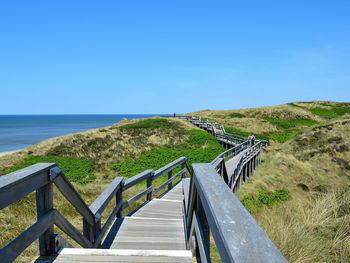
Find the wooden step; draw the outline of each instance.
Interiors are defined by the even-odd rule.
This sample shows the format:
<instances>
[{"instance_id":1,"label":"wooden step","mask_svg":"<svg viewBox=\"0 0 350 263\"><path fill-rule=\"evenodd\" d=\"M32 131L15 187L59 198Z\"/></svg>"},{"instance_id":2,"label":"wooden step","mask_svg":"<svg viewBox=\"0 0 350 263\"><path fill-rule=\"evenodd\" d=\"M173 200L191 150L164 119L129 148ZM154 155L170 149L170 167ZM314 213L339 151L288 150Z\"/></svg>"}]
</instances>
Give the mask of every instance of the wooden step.
<instances>
[{"instance_id":1,"label":"wooden step","mask_svg":"<svg viewBox=\"0 0 350 263\"><path fill-rule=\"evenodd\" d=\"M192 262L192 255L190 251L186 250L156 250L122 249L87 249L65 248L61 252L58 256L53 262L58 263L65 263L102 262L122 262L129 263L127 262L146 263L159 263L163 262L184 263L188 263Z\"/></svg>"},{"instance_id":2,"label":"wooden step","mask_svg":"<svg viewBox=\"0 0 350 263\"><path fill-rule=\"evenodd\" d=\"M110 247L112 249L130 249L153 250L186 250L185 241L183 219L170 219L148 218L130 217L126 217L118 220L124 220L120 224L120 228L116 231L114 239Z\"/></svg>"}]
</instances>

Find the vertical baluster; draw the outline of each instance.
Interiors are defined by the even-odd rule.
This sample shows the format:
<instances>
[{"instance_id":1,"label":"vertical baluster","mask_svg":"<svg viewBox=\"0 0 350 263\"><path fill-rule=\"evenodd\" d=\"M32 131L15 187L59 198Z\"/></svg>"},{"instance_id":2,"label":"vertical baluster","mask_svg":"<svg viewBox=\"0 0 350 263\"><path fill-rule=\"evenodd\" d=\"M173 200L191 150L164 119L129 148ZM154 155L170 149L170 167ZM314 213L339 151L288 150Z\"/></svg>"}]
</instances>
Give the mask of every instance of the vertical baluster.
<instances>
[{"instance_id":1,"label":"vertical baluster","mask_svg":"<svg viewBox=\"0 0 350 263\"><path fill-rule=\"evenodd\" d=\"M36 190L36 199L37 221L43 216L50 210L53 208L53 188L52 183L50 183ZM55 245L53 241L54 233L53 226L52 224L39 238L39 246L40 256L47 256L55 254ZM49 171L46 171L42 176L49 176Z\"/></svg>"}]
</instances>

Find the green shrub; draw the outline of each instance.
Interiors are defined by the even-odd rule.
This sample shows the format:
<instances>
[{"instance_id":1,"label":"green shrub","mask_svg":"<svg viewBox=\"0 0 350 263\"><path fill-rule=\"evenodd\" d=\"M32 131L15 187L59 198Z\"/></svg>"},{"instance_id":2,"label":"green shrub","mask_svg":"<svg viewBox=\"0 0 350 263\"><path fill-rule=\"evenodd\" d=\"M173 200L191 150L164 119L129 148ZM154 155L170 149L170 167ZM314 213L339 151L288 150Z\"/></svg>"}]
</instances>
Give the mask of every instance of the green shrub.
<instances>
[{"instance_id":1,"label":"green shrub","mask_svg":"<svg viewBox=\"0 0 350 263\"><path fill-rule=\"evenodd\" d=\"M246 116L242 114L237 112L235 112L228 115L233 118L243 118Z\"/></svg>"},{"instance_id":2,"label":"green shrub","mask_svg":"<svg viewBox=\"0 0 350 263\"><path fill-rule=\"evenodd\" d=\"M150 118L152 119L147 119L135 122L135 123L128 124L123 126L121 126L121 128L128 129L168 129L173 128L171 129L177 128L177 125L173 122L170 121L166 119L160 118Z\"/></svg>"},{"instance_id":3,"label":"green shrub","mask_svg":"<svg viewBox=\"0 0 350 263\"><path fill-rule=\"evenodd\" d=\"M173 148L165 147L147 151L137 158L130 157L119 163L112 165L112 168L118 172L118 176L131 177L147 169L158 169L180 157L184 156L188 158L190 163L198 162L201 163L209 163L218 155L223 151L223 149L213 136L201 130L191 130L189 133L189 140L184 144Z\"/></svg>"},{"instance_id":4,"label":"green shrub","mask_svg":"<svg viewBox=\"0 0 350 263\"><path fill-rule=\"evenodd\" d=\"M251 212L258 210L260 208L265 205L270 206L290 199L291 197L290 193L288 190L282 189L281 190L277 190L272 192L264 191L265 190L259 191L259 192L257 196L252 195L248 195L244 197L241 201L248 211Z\"/></svg>"},{"instance_id":5,"label":"green shrub","mask_svg":"<svg viewBox=\"0 0 350 263\"><path fill-rule=\"evenodd\" d=\"M341 116L347 113L350 113L350 106L342 106L334 105L332 106L327 106L330 108L314 107L310 109L309 109L312 113L326 119L333 119Z\"/></svg>"},{"instance_id":6,"label":"green shrub","mask_svg":"<svg viewBox=\"0 0 350 263\"><path fill-rule=\"evenodd\" d=\"M266 133L264 135L267 139L268 140L272 140L281 143L283 143L292 139L298 135L300 133L296 130L284 130L286 131L282 131Z\"/></svg>"},{"instance_id":7,"label":"green shrub","mask_svg":"<svg viewBox=\"0 0 350 263\"><path fill-rule=\"evenodd\" d=\"M55 163L61 168L67 178L74 182L82 184L89 182L95 179L93 172L94 165L92 161L75 158L70 157L52 156L31 156L26 158L20 163L9 169L4 172L4 174L10 173L15 171L29 166L38 163L42 162Z\"/></svg>"}]
</instances>

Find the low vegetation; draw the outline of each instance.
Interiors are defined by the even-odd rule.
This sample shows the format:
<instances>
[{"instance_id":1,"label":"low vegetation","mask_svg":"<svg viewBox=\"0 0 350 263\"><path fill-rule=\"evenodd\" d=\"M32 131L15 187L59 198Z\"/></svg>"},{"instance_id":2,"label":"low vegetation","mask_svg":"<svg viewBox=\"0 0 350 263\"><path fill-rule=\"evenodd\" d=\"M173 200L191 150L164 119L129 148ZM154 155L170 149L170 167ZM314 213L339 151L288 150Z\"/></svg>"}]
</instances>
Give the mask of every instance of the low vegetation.
<instances>
[{"instance_id":1,"label":"low vegetation","mask_svg":"<svg viewBox=\"0 0 350 263\"><path fill-rule=\"evenodd\" d=\"M147 168L156 170L178 158L184 156L188 158L190 163L197 162L210 162L219 154L223 151L222 147L218 143L213 136L200 130L191 130L187 132L189 136L187 141L181 145L172 148L164 147L145 152L135 159L130 157L121 162L113 165L113 169L117 171L120 176L130 177L144 170Z\"/></svg>"},{"instance_id":2,"label":"low vegetation","mask_svg":"<svg viewBox=\"0 0 350 263\"><path fill-rule=\"evenodd\" d=\"M296 137L285 143L272 145L263 156L263 162L259 167L252 178L239 190L238 195L248 209L290 262L350 262L350 237L349 233L350 221L350 140L348 134L350 134L350 119L344 118L327 121L322 124L308 128L304 128ZM290 198L282 199L283 201L274 202L263 193L276 193L280 188L289 192ZM259 197L266 203L271 203L275 205L261 205Z\"/></svg>"},{"instance_id":3,"label":"low vegetation","mask_svg":"<svg viewBox=\"0 0 350 263\"><path fill-rule=\"evenodd\" d=\"M270 206L289 200L291 197L289 190L282 189L271 192L264 190L260 190L258 194L256 196L252 194L244 196L241 200L243 205L247 208L250 213L251 211L251 213L256 211L265 205Z\"/></svg>"},{"instance_id":4,"label":"low vegetation","mask_svg":"<svg viewBox=\"0 0 350 263\"><path fill-rule=\"evenodd\" d=\"M228 132L243 136L254 134L257 138L270 140L270 145L263 155L262 163L252 177L240 189L237 194L242 202L290 262L350 262L350 256L350 127L350 104L330 102L296 102L284 105L234 111L204 111L192 113L223 124ZM108 127L48 140L16 154L0 157L0 174L4 174L36 162L57 162L89 205L96 198L116 175L130 177L146 169L157 169L181 156L187 156L191 162L209 162L223 150L212 136L183 121L160 118L127 121ZM35 221L35 198L33 194L13 205L0 211L0 232L0 247L7 243ZM75 226L82 227L81 218L55 188L55 207L63 213ZM33 244L18 261L29 263L37 253L37 244ZM143 184L129 190L125 196L127 198L145 189ZM212 245L214 262L219 262L219 258Z\"/></svg>"},{"instance_id":5,"label":"low vegetation","mask_svg":"<svg viewBox=\"0 0 350 263\"><path fill-rule=\"evenodd\" d=\"M71 181L76 183L83 184L93 181L95 178L94 173L94 165L92 161L75 158L70 157L54 156L29 156L20 162L19 164L15 165L9 169L4 171L4 174L10 173L37 163L43 162L52 163L56 163L62 170L67 178Z\"/></svg>"},{"instance_id":6,"label":"low vegetation","mask_svg":"<svg viewBox=\"0 0 350 263\"><path fill-rule=\"evenodd\" d=\"M0 157L0 174L5 174L38 162L53 162L58 164L88 205L91 204L115 176L130 177L147 169L156 169L182 156L188 157L191 162L208 162L215 158L223 149L213 136L185 122L178 120L157 118L143 120L123 121L117 125L52 139L43 142L18 153L6 156ZM2 234L0 238L0 248L8 242L17 236L28 227L34 223L36 219L34 194L30 194L28 197L0 211L0 230ZM82 221L81 217L59 192L55 187L54 189L54 206L75 226L82 229ZM27 249L17 261L22 262L30 262L38 255L37 242ZM124 192L124 198L129 198L145 189L145 185L142 183ZM154 181L155 186L159 186L166 179L166 175ZM80 247L76 243L64 234L59 232L75 246ZM145 200L140 200L129 209L127 213ZM108 207L102 220L107 216L112 207Z\"/></svg>"}]
</instances>

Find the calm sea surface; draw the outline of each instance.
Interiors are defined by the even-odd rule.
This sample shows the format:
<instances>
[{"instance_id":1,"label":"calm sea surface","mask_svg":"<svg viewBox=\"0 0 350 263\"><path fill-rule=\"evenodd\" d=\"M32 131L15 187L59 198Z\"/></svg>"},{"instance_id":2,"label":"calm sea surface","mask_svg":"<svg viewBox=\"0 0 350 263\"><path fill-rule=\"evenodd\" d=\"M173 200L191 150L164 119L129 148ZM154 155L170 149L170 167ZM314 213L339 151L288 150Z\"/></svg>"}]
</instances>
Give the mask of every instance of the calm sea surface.
<instances>
[{"instance_id":1,"label":"calm sea surface","mask_svg":"<svg viewBox=\"0 0 350 263\"><path fill-rule=\"evenodd\" d=\"M142 118L156 116L156 114L151 115L137 114L131 115L0 115L0 152L17 150L39 142L49 138L84 131L89 129L107 126L114 124L124 118L132 119L135 118Z\"/></svg>"}]
</instances>

